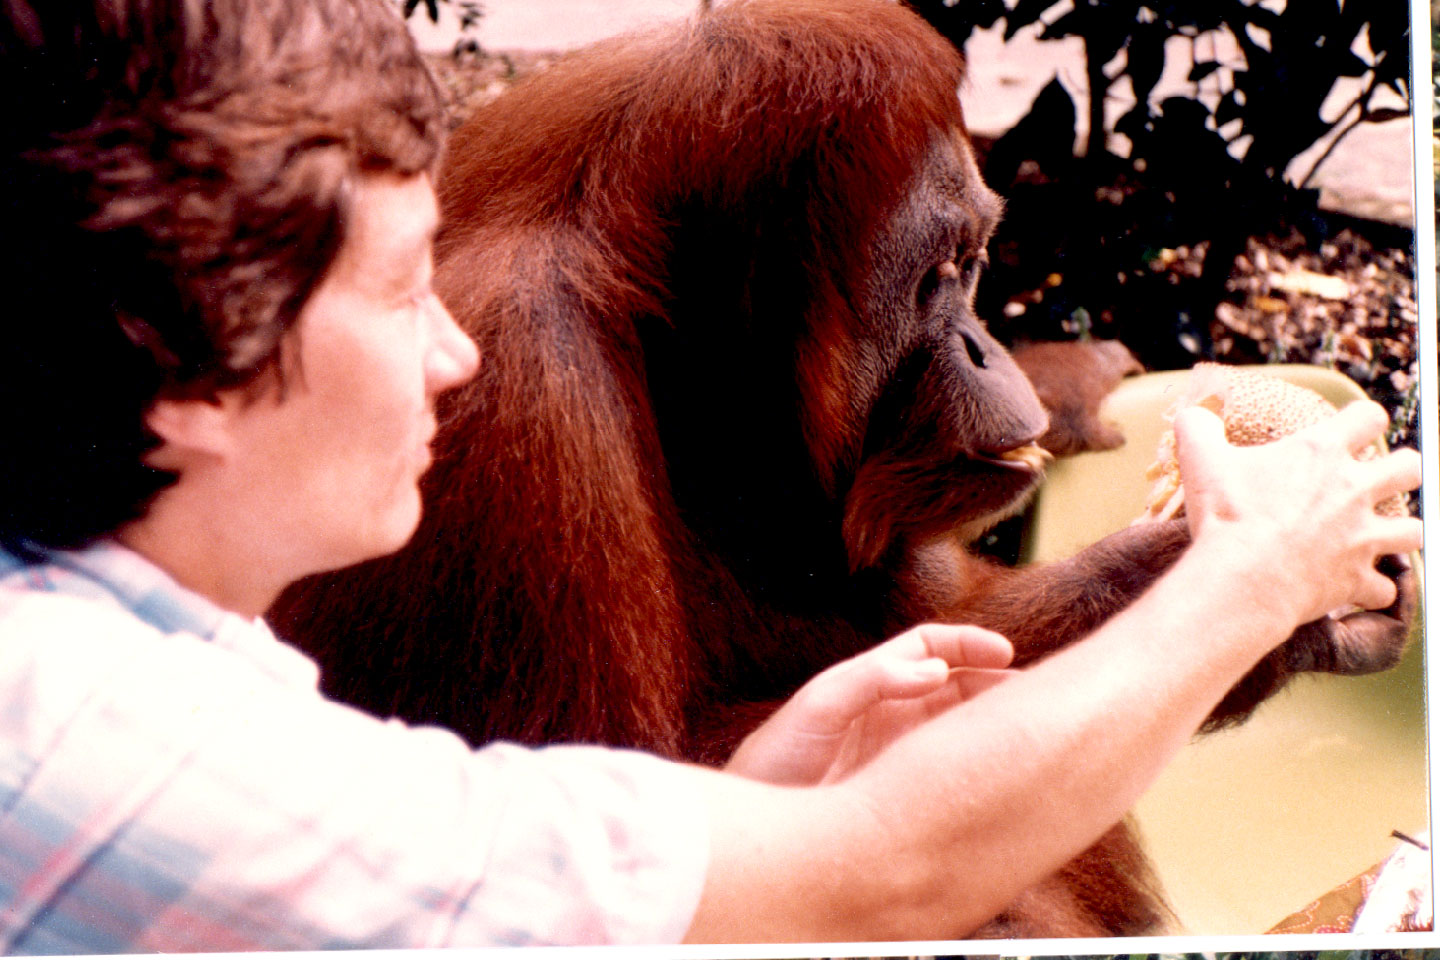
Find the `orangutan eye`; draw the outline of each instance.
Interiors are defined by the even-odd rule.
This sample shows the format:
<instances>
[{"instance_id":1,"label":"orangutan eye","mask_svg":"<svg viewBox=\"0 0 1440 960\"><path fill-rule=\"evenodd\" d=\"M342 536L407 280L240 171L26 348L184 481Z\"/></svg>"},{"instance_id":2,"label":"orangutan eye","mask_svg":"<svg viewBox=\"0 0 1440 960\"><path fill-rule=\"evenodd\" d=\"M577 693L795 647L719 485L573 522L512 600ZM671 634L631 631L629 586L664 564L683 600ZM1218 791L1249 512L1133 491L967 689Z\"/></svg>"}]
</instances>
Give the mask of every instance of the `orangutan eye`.
<instances>
[{"instance_id":1,"label":"orangutan eye","mask_svg":"<svg viewBox=\"0 0 1440 960\"><path fill-rule=\"evenodd\" d=\"M916 292L916 301L922 307L927 306L943 284L958 277L958 269L953 261L944 261L927 271L920 282Z\"/></svg>"},{"instance_id":2,"label":"orangutan eye","mask_svg":"<svg viewBox=\"0 0 1440 960\"><path fill-rule=\"evenodd\" d=\"M984 266L988 261L988 257L983 248L974 254L968 254L963 246L956 249L953 258L942 261L928 271L922 280L917 291L917 299L920 304L924 305L936 294L942 285L951 282L959 282L967 289L973 285Z\"/></svg>"},{"instance_id":3,"label":"orangutan eye","mask_svg":"<svg viewBox=\"0 0 1440 960\"><path fill-rule=\"evenodd\" d=\"M961 281L968 286L972 284L977 280L980 273L988 262L988 255L983 249L976 254L965 257L959 261L958 276Z\"/></svg>"}]
</instances>

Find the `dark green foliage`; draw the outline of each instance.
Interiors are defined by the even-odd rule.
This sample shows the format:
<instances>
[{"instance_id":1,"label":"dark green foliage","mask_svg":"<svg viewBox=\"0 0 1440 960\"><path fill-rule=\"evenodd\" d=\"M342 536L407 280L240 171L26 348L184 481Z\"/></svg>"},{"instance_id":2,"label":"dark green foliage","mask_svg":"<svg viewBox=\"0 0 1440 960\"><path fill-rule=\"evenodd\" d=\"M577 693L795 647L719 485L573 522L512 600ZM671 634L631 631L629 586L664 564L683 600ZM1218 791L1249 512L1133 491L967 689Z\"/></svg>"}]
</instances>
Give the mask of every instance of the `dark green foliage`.
<instances>
[{"instance_id":1,"label":"dark green foliage","mask_svg":"<svg viewBox=\"0 0 1440 960\"><path fill-rule=\"evenodd\" d=\"M907 0L916 10L961 48L974 30L1003 23L1006 38L1041 22L1041 40L1077 37L1084 42L1089 99L1088 132L1082 157L1071 162L1077 108L1059 78L1043 91L1028 116L996 143L985 176L1009 201L1010 226L1000 238L991 291L1003 299L1042 282L1047 272L1063 273L1065 290L1011 323L1013 335L1052 338L1068 332L1078 308L1098 318L1097 335L1120 336L1152 367L1180 366L1211 354L1209 327L1234 259L1250 235L1291 227L1323 239L1326 226L1315 211L1316 193L1308 189L1313 169L1286 181L1286 169L1299 154L1326 137L1337 140L1360 123L1394 119L1398 112L1371 106L1382 87L1407 96L1409 15L1404 0L1290 0L1278 11L1249 0ZM1149 263L1160 249L1208 243L1203 275L1178 287L1156 287ZM1154 97L1169 56L1192 60L1189 96ZM1359 91L1339 118L1322 117L1321 105L1341 78L1360 78ZM1108 125L1102 104L1125 88L1127 79L1137 104ZM1126 304L1145 304L1146 316L1128 316ZM1038 272L1024 265L1038 256L1050 261ZM1365 57L1351 51L1361 37L1369 38ZM1199 51L1234 50L1224 61ZM1045 242L1030 242L1038 229Z\"/></svg>"},{"instance_id":2,"label":"dark green foliage","mask_svg":"<svg viewBox=\"0 0 1440 960\"><path fill-rule=\"evenodd\" d=\"M1073 8L1045 22L1040 39L1081 38L1086 46L1087 76L1096 81L1091 112L1123 78L1128 78L1138 104L1115 123L1113 131L1131 137L1130 160L1141 160L1168 152L1163 137L1156 136L1166 105L1149 102L1167 61L1167 41L1179 37L1191 41L1193 54L1198 40L1233 41L1241 61L1200 60L1189 73L1192 83L1216 76L1225 92L1214 109L1195 98L1181 100L1192 105L1182 123L1195 129L1193 137L1209 136L1231 143L1244 137L1254 138L1241 164L1250 172L1276 179L1294 157L1341 125L1395 118L1393 111L1370 109L1374 93L1384 86L1405 97L1408 71L1408 12L1402 0L1289 0L1278 13L1252 0L1075 0L974 0L910 0L911 5L962 48L972 31L1004 21L1007 40L1058 8ZM1365 78L1365 89L1339 120L1323 119L1320 107L1340 77ZM1091 125L1088 156L1106 152L1105 123ZM1368 36L1370 57L1358 56L1351 48L1361 36ZM1240 127L1223 136L1219 129L1238 119ZM1105 67L1123 55L1121 66L1108 72Z\"/></svg>"},{"instance_id":3,"label":"dark green foliage","mask_svg":"<svg viewBox=\"0 0 1440 960\"><path fill-rule=\"evenodd\" d=\"M409 19L423 3L426 15L433 24L439 22L442 3L455 9L458 19L458 25L462 35L456 42L453 52L457 59L467 53L479 53L479 44L474 38L467 35L477 27L484 14L483 5L477 0L399 0L405 18Z\"/></svg>"},{"instance_id":4,"label":"dark green foliage","mask_svg":"<svg viewBox=\"0 0 1440 960\"><path fill-rule=\"evenodd\" d=\"M438 22L439 16L438 0L424 0L428 16L432 22ZM403 10L404 16L408 19L418 7L420 0L404 0Z\"/></svg>"}]
</instances>

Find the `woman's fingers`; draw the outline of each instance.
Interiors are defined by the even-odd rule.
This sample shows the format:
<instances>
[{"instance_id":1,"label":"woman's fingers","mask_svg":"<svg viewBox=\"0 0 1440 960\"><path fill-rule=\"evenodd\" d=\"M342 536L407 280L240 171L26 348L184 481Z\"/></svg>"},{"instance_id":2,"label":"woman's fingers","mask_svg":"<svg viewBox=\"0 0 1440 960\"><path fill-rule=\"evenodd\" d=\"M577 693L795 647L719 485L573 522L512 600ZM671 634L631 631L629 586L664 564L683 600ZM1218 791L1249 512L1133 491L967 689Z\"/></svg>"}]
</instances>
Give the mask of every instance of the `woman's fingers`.
<instances>
[{"instance_id":1,"label":"woman's fingers","mask_svg":"<svg viewBox=\"0 0 1440 960\"><path fill-rule=\"evenodd\" d=\"M1183 409L1176 414L1173 423L1177 444L1177 460L1188 500L1202 499L1213 489L1217 487L1228 452L1228 446L1223 423L1220 418L1206 408L1196 406ZM1193 531L1196 517L1194 509L1186 508Z\"/></svg>"},{"instance_id":2,"label":"woman's fingers","mask_svg":"<svg viewBox=\"0 0 1440 960\"><path fill-rule=\"evenodd\" d=\"M1203 408L1188 408L1175 416L1177 455L1186 492L1187 514L1195 540L1209 533L1224 537L1226 561L1252 568L1252 576L1273 584L1272 595L1292 601L1300 623L1349 604L1381 609L1394 603L1396 591L1392 580L1372 569L1383 554L1406 554L1421 547L1423 533L1419 520L1376 515L1376 504L1419 486L1421 461L1414 450L1402 450L1360 462L1354 455L1372 448L1389 421L1383 409L1367 400L1350 404L1334 416L1271 444L1242 448L1228 446L1220 419Z\"/></svg>"},{"instance_id":3,"label":"woman's fingers","mask_svg":"<svg viewBox=\"0 0 1440 960\"><path fill-rule=\"evenodd\" d=\"M1013 658L1013 647L1003 635L976 626L933 623L927 623L915 627L888 642L911 644L918 640L928 656L939 658L952 667L998 668L1008 666Z\"/></svg>"},{"instance_id":4,"label":"woman's fingers","mask_svg":"<svg viewBox=\"0 0 1440 960\"><path fill-rule=\"evenodd\" d=\"M1376 556L1391 554L1405 555L1419 550L1423 547L1424 535L1423 523L1419 518L1407 516L1403 517L1382 517L1378 518L1372 535Z\"/></svg>"},{"instance_id":5,"label":"woman's fingers","mask_svg":"<svg viewBox=\"0 0 1440 960\"><path fill-rule=\"evenodd\" d=\"M959 668L951 672L951 680L957 687L959 700L967 700L1008 679L1014 675L1015 671L1008 669Z\"/></svg>"},{"instance_id":6,"label":"woman's fingers","mask_svg":"<svg viewBox=\"0 0 1440 960\"><path fill-rule=\"evenodd\" d=\"M816 734L839 733L868 709L885 699L907 699L924 696L942 687L956 669L996 670L1008 666L1013 657L1013 647L1002 635L969 625L923 624L822 672L804 686L791 701L809 717L808 728ZM982 680L975 681L978 690L989 684Z\"/></svg>"},{"instance_id":7,"label":"woman's fingers","mask_svg":"<svg viewBox=\"0 0 1440 960\"><path fill-rule=\"evenodd\" d=\"M1376 502L1417 488L1421 482L1421 459L1418 451L1408 448L1400 448L1376 459L1363 462L1362 468L1367 474L1366 481L1376 494Z\"/></svg>"},{"instance_id":8,"label":"woman's fingers","mask_svg":"<svg viewBox=\"0 0 1440 960\"><path fill-rule=\"evenodd\" d=\"M1342 443L1352 455L1357 455L1380 438L1389 423L1389 417L1380 405L1368 400L1361 400L1349 404L1340 410L1334 417L1297 432L1301 435L1313 432L1320 440L1331 439Z\"/></svg>"}]
</instances>

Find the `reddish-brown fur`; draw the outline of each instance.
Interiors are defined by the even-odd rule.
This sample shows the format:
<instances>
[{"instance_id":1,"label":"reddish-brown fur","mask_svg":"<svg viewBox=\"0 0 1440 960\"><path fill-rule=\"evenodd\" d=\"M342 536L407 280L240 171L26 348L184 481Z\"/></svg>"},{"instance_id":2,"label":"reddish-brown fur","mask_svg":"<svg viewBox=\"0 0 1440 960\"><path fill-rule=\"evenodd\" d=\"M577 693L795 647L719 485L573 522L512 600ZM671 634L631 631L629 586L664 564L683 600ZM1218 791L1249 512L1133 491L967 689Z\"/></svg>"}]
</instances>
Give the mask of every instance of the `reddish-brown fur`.
<instances>
[{"instance_id":1,"label":"reddish-brown fur","mask_svg":"<svg viewBox=\"0 0 1440 960\"><path fill-rule=\"evenodd\" d=\"M1040 435L1046 422L1025 377L970 313L973 287L938 282L934 266L954 255L960 274L979 255L999 207L976 175L955 93L963 72L955 51L901 5L875 0L731 3L671 33L604 44L570 58L476 114L455 137L438 187L447 221L438 245L437 289L483 350L480 377L444 402L436 466L425 482L426 516L413 543L398 556L301 585L275 611L278 626L321 660L328 691L380 713L448 725L472 740L578 740L639 746L673 757L720 760L749 726L818 669L920 619L981 621L1011 635L1025 662L1084 635L1155 579L1188 542L1181 524L1131 530L1051 567L1009 571L969 555L964 539L1024 497L1037 478L995 457ZM1132 837L1120 826L1074 863L1029 893L983 932L1009 936L1132 934L1152 929L1165 915ZM1267 690L1253 688L1227 714L1244 714ZM1272 681L1312 660L1277 665Z\"/></svg>"},{"instance_id":2,"label":"reddish-brown fur","mask_svg":"<svg viewBox=\"0 0 1440 960\"><path fill-rule=\"evenodd\" d=\"M1037 442L1057 457L1083 452L1114 449L1124 443L1124 437L1116 426L1099 421L1097 412L1102 401L1124 376L1142 372L1143 368L1127 348L1117 341L1079 341L1026 343L1012 348L1012 355L1031 382L1050 417L1050 426Z\"/></svg>"}]
</instances>

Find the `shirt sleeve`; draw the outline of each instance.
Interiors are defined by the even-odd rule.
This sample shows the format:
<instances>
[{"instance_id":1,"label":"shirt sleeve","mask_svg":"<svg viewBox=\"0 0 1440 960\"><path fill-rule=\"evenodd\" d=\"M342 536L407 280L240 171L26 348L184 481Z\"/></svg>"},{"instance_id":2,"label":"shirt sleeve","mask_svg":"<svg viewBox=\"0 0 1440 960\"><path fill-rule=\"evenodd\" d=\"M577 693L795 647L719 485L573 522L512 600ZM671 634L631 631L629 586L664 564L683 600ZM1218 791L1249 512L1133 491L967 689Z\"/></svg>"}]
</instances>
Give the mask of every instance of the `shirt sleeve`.
<instances>
[{"instance_id":1,"label":"shirt sleeve","mask_svg":"<svg viewBox=\"0 0 1440 960\"><path fill-rule=\"evenodd\" d=\"M125 614L62 598L36 596L0 620L0 936L12 953L71 953L672 942L684 935L699 897L707 859L708 827L694 772L640 753L591 747L522 748L501 743L475 752L450 732L382 721L286 683L233 652L190 636L160 634Z\"/></svg>"}]
</instances>

